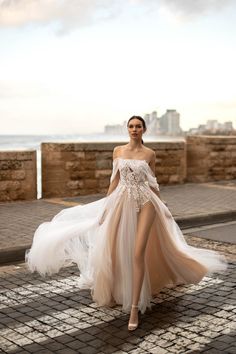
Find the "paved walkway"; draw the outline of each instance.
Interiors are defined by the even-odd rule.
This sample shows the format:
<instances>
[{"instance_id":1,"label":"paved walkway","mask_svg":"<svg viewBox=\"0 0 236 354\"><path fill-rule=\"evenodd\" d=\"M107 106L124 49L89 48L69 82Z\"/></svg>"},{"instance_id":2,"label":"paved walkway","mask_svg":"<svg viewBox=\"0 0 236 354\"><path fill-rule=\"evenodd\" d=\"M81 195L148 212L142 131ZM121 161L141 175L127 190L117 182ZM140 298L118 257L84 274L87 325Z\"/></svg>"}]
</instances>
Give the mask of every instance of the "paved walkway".
<instances>
[{"instance_id":1,"label":"paved walkway","mask_svg":"<svg viewBox=\"0 0 236 354\"><path fill-rule=\"evenodd\" d=\"M24 265L10 266L1 266L0 271L0 284L1 288L0 303L0 349L3 353L18 354L34 353L41 354L91 354L96 353L103 354L110 353L123 354L127 353L135 354L154 353L158 354L177 353L202 353L219 354L236 353L236 344L235 340L236 324L236 263L231 263L226 274L216 274L210 277L205 277L198 285L178 286L173 289L164 289L153 302L152 311L148 311L142 315L140 327L134 332L127 331L128 314L124 313L119 305L113 308L98 307L92 302L89 290L77 290L78 270L74 267L66 268L57 275L43 279L38 275L28 273Z\"/></svg>"},{"instance_id":2,"label":"paved walkway","mask_svg":"<svg viewBox=\"0 0 236 354\"><path fill-rule=\"evenodd\" d=\"M232 180L227 182L205 183L201 184L189 183L181 185L165 186L161 186L161 195L168 203L168 207L178 223L182 227L193 226L201 224L227 220L236 220L236 180ZM102 195L87 196L72 198L50 199L44 199L33 201L4 203L0 203L0 263L17 260L24 260L25 249L30 247L35 229L42 222L51 220L54 215L64 208L93 201L104 196Z\"/></svg>"},{"instance_id":3,"label":"paved walkway","mask_svg":"<svg viewBox=\"0 0 236 354\"><path fill-rule=\"evenodd\" d=\"M227 272L206 277L197 285L178 286L173 289L164 288L153 302L153 309L142 315L139 329L132 333L127 330L128 315L118 306L112 308L98 307L92 302L89 290L77 290L78 271L77 267L66 267L56 276L43 278L36 274L28 273L24 263L16 263L0 266L0 353L75 354L112 353L121 354L130 353L134 354L153 353L161 354L174 353L208 353L213 354L236 353L235 335L236 327L236 246L225 242L223 233L218 241L201 238L191 234L186 230L185 238L189 244L219 251L227 257L230 266ZM203 184L190 184L161 187L161 195L166 200L174 217L184 227L197 224L236 219L236 181ZM91 196L76 198L68 198L27 202L0 203L0 255L1 259L8 254L22 256L25 250L31 243L34 230L41 222L49 220L63 208L82 203L90 202L102 196Z\"/></svg>"}]
</instances>

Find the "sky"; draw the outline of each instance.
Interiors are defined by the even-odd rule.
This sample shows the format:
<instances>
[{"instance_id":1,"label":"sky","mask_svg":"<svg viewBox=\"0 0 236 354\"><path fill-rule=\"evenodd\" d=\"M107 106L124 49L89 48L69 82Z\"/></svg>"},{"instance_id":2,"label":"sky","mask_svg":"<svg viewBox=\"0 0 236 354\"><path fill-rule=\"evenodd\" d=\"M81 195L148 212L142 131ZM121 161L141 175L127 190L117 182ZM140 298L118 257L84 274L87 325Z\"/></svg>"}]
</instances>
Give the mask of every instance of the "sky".
<instances>
[{"instance_id":1,"label":"sky","mask_svg":"<svg viewBox=\"0 0 236 354\"><path fill-rule=\"evenodd\" d=\"M236 92L235 88L236 76L236 1L232 0L47 0L0 0L0 134L89 134L103 131L106 124L121 124L134 114L143 116L155 110L159 116L169 109L175 109L181 114L180 123L182 129L186 130L204 123L209 119L216 119L220 122L232 121L236 129Z\"/></svg>"}]
</instances>

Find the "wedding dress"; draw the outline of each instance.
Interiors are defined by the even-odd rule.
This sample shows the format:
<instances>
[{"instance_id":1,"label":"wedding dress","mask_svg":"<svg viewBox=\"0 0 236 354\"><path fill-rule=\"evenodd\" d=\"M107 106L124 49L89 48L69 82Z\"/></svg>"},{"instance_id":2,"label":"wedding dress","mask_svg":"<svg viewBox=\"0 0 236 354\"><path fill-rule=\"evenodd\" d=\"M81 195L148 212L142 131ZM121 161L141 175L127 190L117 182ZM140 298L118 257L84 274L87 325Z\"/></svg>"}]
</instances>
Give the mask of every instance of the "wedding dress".
<instances>
[{"instance_id":1,"label":"wedding dress","mask_svg":"<svg viewBox=\"0 0 236 354\"><path fill-rule=\"evenodd\" d=\"M216 251L195 247L188 245L181 231L167 207L156 194L153 190L159 190L159 185L152 170L146 160L115 158L113 162L113 168L110 180L111 183L118 172L120 176L119 183L111 194L97 201L84 205L80 205L64 209L60 212L49 222L45 222L40 225L35 233L31 249L26 251L26 261L30 271L37 271L42 275L57 273L61 267L77 263L80 273L78 277L78 288L90 288L93 299L100 305L109 305L114 298L117 304L122 304L124 311L129 311L132 303L132 281L133 265L132 261L137 227L138 213L146 202L151 201L155 209L156 215L150 231L145 256L145 272L140 296L139 307L142 312L149 306L153 296L158 294L163 287L173 287L179 284L197 284L204 276L216 272L222 272L226 270L228 264L225 257Z\"/></svg>"}]
</instances>

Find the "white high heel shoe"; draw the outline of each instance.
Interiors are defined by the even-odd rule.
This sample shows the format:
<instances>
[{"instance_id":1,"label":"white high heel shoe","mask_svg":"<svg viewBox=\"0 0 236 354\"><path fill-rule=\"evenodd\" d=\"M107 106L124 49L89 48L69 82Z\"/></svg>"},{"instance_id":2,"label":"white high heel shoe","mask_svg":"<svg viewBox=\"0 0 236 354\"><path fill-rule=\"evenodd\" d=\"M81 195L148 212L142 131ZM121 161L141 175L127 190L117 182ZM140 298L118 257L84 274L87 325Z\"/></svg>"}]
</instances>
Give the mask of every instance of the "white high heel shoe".
<instances>
[{"instance_id":1,"label":"white high heel shoe","mask_svg":"<svg viewBox=\"0 0 236 354\"><path fill-rule=\"evenodd\" d=\"M138 323L133 323L129 322L128 325L128 329L129 331L133 331L138 327L139 323L139 318L137 322ZM138 306L134 305L131 306L131 312L132 310L133 309L135 308L138 309Z\"/></svg>"}]
</instances>

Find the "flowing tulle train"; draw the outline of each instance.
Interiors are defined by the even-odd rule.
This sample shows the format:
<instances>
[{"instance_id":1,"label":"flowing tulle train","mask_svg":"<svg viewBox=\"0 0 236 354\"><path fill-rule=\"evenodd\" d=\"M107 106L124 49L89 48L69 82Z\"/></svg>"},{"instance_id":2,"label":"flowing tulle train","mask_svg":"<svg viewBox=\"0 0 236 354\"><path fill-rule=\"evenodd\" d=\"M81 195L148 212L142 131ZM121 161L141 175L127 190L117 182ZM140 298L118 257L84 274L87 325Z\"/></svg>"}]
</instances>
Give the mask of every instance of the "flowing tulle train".
<instances>
[{"instance_id":1,"label":"flowing tulle train","mask_svg":"<svg viewBox=\"0 0 236 354\"><path fill-rule=\"evenodd\" d=\"M204 276L216 272L224 272L227 268L227 262L224 256L215 251L206 249L193 247L188 245L181 231L167 207L154 192L159 186L149 166L145 160L132 160L119 158L114 160L111 183L119 171L121 177L118 186L110 195L92 203L64 209L49 222L45 222L39 226L35 233L31 249L26 252L26 261L31 271L37 271L42 275L57 273L64 266L76 263L80 271L78 278L78 288L90 288L93 299L100 305L109 305L113 300L122 305L125 312L130 310L132 298L132 270L133 256L138 217L137 208L146 202L151 200L156 212L156 216L151 228L145 255L145 273L140 298L139 307L142 312L149 306L153 295L157 295L163 287L173 287L178 284L197 284ZM104 215L104 222L99 223Z\"/></svg>"}]
</instances>

